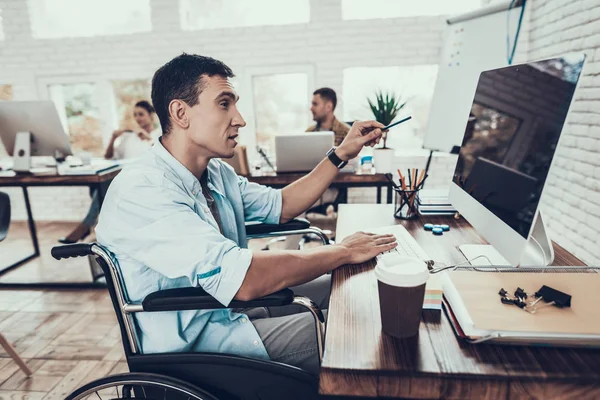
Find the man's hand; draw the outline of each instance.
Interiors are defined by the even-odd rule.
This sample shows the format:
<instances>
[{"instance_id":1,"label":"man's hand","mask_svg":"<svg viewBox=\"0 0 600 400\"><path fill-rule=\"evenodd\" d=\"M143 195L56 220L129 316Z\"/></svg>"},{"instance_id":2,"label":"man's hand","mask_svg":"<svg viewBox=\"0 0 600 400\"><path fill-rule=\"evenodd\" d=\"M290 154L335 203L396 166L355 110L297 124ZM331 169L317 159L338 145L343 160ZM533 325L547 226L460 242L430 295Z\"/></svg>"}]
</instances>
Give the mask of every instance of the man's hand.
<instances>
[{"instance_id":1,"label":"man's hand","mask_svg":"<svg viewBox=\"0 0 600 400\"><path fill-rule=\"evenodd\" d=\"M358 264L369 260L383 252L388 251L397 247L397 242L395 237L390 234L378 235L370 233L358 232L345 238L339 245L345 248L349 255L347 264Z\"/></svg>"},{"instance_id":2,"label":"man's hand","mask_svg":"<svg viewBox=\"0 0 600 400\"><path fill-rule=\"evenodd\" d=\"M362 122L355 122L341 144L336 150L336 154L344 161L347 161L356 157L365 145L373 147L375 145L381 140L382 134L381 128L385 126L377 121L364 121Z\"/></svg>"}]
</instances>

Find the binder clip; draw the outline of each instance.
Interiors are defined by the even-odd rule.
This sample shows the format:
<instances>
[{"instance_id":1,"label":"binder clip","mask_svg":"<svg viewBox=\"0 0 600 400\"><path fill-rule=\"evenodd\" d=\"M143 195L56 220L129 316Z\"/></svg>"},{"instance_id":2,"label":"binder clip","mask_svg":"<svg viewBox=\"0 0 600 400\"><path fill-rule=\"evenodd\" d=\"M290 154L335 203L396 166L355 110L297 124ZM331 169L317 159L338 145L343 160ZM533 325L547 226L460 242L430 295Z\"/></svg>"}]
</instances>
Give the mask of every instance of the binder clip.
<instances>
[{"instance_id":1,"label":"binder clip","mask_svg":"<svg viewBox=\"0 0 600 400\"><path fill-rule=\"evenodd\" d=\"M522 309L524 309L527 305L523 300L523 299L518 296L515 295L515 299L510 297L508 292L503 288L502 287L498 293L501 297L501 302L504 304L511 304L516 306Z\"/></svg>"},{"instance_id":2,"label":"binder clip","mask_svg":"<svg viewBox=\"0 0 600 400\"><path fill-rule=\"evenodd\" d=\"M536 303L543 299L549 305L553 305L559 308L567 307L571 307L571 295L565 293L544 285L535 293L535 297L538 299L534 302Z\"/></svg>"},{"instance_id":3,"label":"binder clip","mask_svg":"<svg viewBox=\"0 0 600 400\"><path fill-rule=\"evenodd\" d=\"M570 307L571 305L571 295L565 293L544 285L539 290L535 292L533 296L529 294L523 289L519 287L514 291L514 297L510 296L508 291L503 288L502 287L498 293L501 297L501 302L504 304L512 304L534 315L539 309L550 306L555 306L559 308ZM539 306L535 306L543 299L546 304ZM526 300L534 297L536 300L528 302Z\"/></svg>"}]
</instances>

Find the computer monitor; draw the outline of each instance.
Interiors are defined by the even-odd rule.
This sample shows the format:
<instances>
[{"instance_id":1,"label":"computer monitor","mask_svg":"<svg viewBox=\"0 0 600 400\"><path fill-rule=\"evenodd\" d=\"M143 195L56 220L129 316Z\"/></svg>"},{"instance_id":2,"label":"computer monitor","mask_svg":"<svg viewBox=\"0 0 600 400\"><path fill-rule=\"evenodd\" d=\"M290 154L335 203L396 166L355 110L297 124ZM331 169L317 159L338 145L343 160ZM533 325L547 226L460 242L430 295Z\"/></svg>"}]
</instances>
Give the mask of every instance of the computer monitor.
<instances>
[{"instance_id":1,"label":"computer monitor","mask_svg":"<svg viewBox=\"0 0 600 400\"><path fill-rule=\"evenodd\" d=\"M62 158L72 154L68 135L65 133L57 112L55 104L51 101L0 101L0 137L9 155L13 155L15 140L18 132L29 132L31 136L31 156L51 156L57 158Z\"/></svg>"},{"instance_id":2,"label":"computer monitor","mask_svg":"<svg viewBox=\"0 0 600 400\"><path fill-rule=\"evenodd\" d=\"M304 132L299 134L289 135L279 135L275 137L276 163L277 172L305 172L310 171L320 163L329 149L334 145L334 132L330 131L322 131L320 132Z\"/></svg>"},{"instance_id":3,"label":"computer monitor","mask_svg":"<svg viewBox=\"0 0 600 400\"><path fill-rule=\"evenodd\" d=\"M585 59L585 55L577 54L481 72L469 115L476 121L467 125L450 189L449 199L454 206L492 246L468 245L459 247L468 259L479 258L474 264L484 264L522 266L538 266L551 264L554 256L551 242L547 235L539 208L542 193Z\"/></svg>"}]
</instances>

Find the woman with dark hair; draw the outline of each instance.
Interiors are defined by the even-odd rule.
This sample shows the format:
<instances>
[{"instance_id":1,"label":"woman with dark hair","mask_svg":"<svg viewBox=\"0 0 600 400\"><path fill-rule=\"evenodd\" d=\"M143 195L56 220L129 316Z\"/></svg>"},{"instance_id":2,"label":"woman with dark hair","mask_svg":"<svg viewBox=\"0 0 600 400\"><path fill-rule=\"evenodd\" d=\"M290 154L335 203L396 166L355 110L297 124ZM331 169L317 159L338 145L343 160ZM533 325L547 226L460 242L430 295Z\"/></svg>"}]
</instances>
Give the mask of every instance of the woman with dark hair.
<instances>
[{"instance_id":1,"label":"woman with dark hair","mask_svg":"<svg viewBox=\"0 0 600 400\"><path fill-rule=\"evenodd\" d=\"M151 146L161 136L162 132L160 126L154 129L154 119L155 109L147 100L140 100L135 105L133 115L139 127L134 131L128 129L118 130L113 132L104 156L107 159L125 159L138 157ZM98 194L96 190L91 192L92 202L88 213L82 222L67 236L59 239L59 242L67 244L76 242L82 240L90 234L92 228L96 223L100 210L100 203Z\"/></svg>"},{"instance_id":2,"label":"woman with dark hair","mask_svg":"<svg viewBox=\"0 0 600 400\"><path fill-rule=\"evenodd\" d=\"M114 131L105 153L105 159L118 159L133 158L138 156L157 139L162 133L160 128L154 128L154 119L155 109L148 101L142 100L135 104L133 115L140 129L135 131L126 129ZM137 140L132 138L132 136L137 136Z\"/></svg>"}]
</instances>

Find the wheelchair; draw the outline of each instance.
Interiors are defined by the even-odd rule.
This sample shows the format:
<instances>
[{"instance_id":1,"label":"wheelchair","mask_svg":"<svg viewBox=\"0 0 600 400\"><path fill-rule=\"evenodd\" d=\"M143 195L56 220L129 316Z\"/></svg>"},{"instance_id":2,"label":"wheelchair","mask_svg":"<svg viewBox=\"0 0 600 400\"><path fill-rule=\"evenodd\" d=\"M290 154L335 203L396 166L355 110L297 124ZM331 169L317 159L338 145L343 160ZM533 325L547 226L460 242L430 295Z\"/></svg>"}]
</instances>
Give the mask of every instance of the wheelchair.
<instances>
[{"instance_id":1,"label":"wheelchair","mask_svg":"<svg viewBox=\"0 0 600 400\"><path fill-rule=\"evenodd\" d=\"M108 290L119 324L127 362L130 372L102 378L82 386L65 398L69 400L96 399L147 399L184 400L188 399L205 400L308 400L318 398L318 378L297 367L273 361L259 360L237 355L217 353L176 353L140 354L133 313L226 308L199 287L194 287L162 290L149 294L141 303L133 304L128 300L120 270L108 250L96 243L81 243L53 247L51 254L55 259L94 256L104 273ZM314 316L320 361L323 353L324 316L314 302L307 298L297 296L288 288L267 296L247 302L234 300L227 308L277 307L292 304L304 307ZM278 234L285 235L310 233L319 236L325 245L330 241L318 228L310 227L308 220L296 219L285 224L277 225L262 224L246 225L247 238L270 237Z\"/></svg>"}]
</instances>

